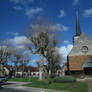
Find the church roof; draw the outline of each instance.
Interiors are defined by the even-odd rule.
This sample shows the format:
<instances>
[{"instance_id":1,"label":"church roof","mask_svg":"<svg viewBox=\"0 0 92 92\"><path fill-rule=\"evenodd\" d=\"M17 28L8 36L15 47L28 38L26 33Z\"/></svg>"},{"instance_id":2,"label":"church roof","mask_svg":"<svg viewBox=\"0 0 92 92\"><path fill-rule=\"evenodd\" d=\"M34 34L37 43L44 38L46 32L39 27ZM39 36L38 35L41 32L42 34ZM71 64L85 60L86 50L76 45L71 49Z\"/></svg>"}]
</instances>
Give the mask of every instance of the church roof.
<instances>
[{"instance_id":1,"label":"church roof","mask_svg":"<svg viewBox=\"0 0 92 92\"><path fill-rule=\"evenodd\" d=\"M86 68L92 67L92 59L89 58L86 62L87 63L83 64L83 66L81 67Z\"/></svg>"},{"instance_id":2,"label":"church roof","mask_svg":"<svg viewBox=\"0 0 92 92\"><path fill-rule=\"evenodd\" d=\"M79 56L88 55L92 55L92 41L86 34L82 32L81 35L80 35L78 40L76 44L73 45L73 47L68 55L69 56ZM88 49L88 52L86 53L83 52L82 49L85 45Z\"/></svg>"}]
</instances>

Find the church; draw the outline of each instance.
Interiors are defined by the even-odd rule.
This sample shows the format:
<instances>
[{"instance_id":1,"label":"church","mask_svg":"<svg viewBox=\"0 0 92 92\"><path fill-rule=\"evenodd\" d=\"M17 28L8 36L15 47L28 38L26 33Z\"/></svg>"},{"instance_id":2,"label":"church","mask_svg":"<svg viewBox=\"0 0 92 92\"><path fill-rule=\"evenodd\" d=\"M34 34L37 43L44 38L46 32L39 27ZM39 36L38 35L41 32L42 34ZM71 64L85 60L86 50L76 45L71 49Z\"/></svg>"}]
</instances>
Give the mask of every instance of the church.
<instances>
[{"instance_id":1,"label":"church","mask_svg":"<svg viewBox=\"0 0 92 92\"><path fill-rule=\"evenodd\" d=\"M82 31L81 33L79 20L78 13L77 11L76 18L76 33L73 37L73 47L71 51L70 52L67 57L68 65L68 70L69 70L71 74L79 74L92 75L92 40L83 32Z\"/></svg>"}]
</instances>

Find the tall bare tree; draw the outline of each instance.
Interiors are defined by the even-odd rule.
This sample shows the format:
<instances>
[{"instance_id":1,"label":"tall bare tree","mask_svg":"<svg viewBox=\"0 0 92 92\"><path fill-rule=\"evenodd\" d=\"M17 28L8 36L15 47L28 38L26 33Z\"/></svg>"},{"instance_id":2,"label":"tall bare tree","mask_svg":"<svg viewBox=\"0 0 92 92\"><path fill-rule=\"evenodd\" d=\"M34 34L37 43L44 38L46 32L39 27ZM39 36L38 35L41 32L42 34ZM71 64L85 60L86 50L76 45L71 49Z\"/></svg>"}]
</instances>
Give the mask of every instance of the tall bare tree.
<instances>
[{"instance_id":1,"label":"tall bare tree","mask_svg":"<svg viewBox=\"0 0 92 92\"><path fill-rule=\"evenodd\" d=\"M29 42L30 42L25 36L23 41L23 39L22 40L18 40L18 41L22 41L17 43L15 42L15 43L13 43L13 39L11 40L11 39L5 40L1 42L3 46L7 47L8 52L9 51L10 54L10 61L14 63L15 73L17 72L17 68L19 63L21 62L21 58L24 58L26 55L23 55L24 52L27 51L27 48L25 47L30 44ZM25 60L24 62L28 62L28 60ZM22 62L23 62L23 61Z\"/></svg>"},{"instance_id":2,"label":"tall bare tree","mask_svg":"<svg viewBox=\"0 0 92 92\"><path fill-rule=\"evenodd\" d=\"M31 59L29 51L28 53L25 53L21 55L21 57L20 62L19 62L22 67L22 77L24 77L24 72L25 66L26 68L29 63Z\"/></svg>"},{"instance_id":3,"label":"tall bare tree","mask_svg":"<svg viewBox=\"0 0 92 92\"><path fill-rule=\"evenodd\" d=\"M18 70L18 65L20 61L21 55L12 53L11 57L10 58L11 62L14 63L15 76L16 78Z\"/></svg>"},{"instance_id":4,"label":"tall bare tree","mask_svg":"<svg viewBox=\"0 0 92 92\"><path fill-rule=\"evenodd\" d=\"M51 49L47 49L50 48L55 47L57 45L57 41L55 37L55 33L56 32L52 31L52 24L48 21L44 20L46 21L44 21L40 19L39 19L33 24L31 24L31 25L28 30L30 30L28 32L30 41L34 44L33 45L29 47L29 48L33 54L39 54L40 58L39 71L40 75L39 73L39 79L42 80L43 78L42 79L43 71L43 61L44 57L47 58L46 52L47 53L49 52L47 51ZM47 61L47 66L48 64L48 62L50 61ZM48 60L50 59L46 59ZM33 47L35 48L32 48Z\"/></svg>"},{"instance_id":5,"label":"tall bare tree","mask_svg":"<svg viewBox=\"0 0 92 92\"><path fill-rule=\"evenodd\" d=\"M55 77L57 71L60 65L61 57L61 56L57 50L56 48L50 47L49 47L47 51L47 55L45 56L48 62L47 67L49 73L49 77Z\"/></svg>"}]
</instances>

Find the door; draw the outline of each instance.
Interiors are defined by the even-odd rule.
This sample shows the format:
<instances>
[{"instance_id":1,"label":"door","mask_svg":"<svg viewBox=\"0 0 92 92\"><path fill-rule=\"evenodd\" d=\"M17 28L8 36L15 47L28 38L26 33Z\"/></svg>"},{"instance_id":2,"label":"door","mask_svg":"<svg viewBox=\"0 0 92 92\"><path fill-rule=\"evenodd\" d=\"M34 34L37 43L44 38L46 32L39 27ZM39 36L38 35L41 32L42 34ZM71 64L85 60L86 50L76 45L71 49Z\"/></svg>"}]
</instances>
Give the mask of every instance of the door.
<instances>
[{"instance_id":1,"label":"door","mask_svg":"<svg viewBox=\"0 0 92 92\"><path fill-rule=\"evenodd\" d=\"M84 68L85 75L92 75L92 67L88 67L90 68Z\"/></svg>"}]
</instances>

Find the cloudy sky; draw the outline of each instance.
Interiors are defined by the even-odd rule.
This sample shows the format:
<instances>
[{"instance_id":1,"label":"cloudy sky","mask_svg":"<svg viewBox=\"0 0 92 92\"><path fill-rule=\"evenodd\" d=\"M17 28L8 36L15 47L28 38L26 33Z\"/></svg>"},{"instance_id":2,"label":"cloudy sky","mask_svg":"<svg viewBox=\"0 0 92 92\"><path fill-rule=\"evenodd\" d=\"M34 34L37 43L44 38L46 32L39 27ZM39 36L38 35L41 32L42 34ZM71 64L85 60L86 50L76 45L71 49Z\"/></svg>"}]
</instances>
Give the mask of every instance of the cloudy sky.
<instances>
[{"instance_id":1,"label":"cloudy sky","mask_svg":"<svg viewBox=\"0 0 92 92\"><path fill-rule=\"evenodd\" d=\"M51 21L52 19L54 23L53 26L53 30L57 30L58 33L59 31L59 43L58 48L60 49L59 51L62 56L63 54L64 61L66 61L66 57L67 55L70 51L72 47L72 39L74 34L75 36L76 20L76 10L78 7L79 11L79 16L81 28L81 31L84 32L92 39L92 4L92 0L0 0L0 36L0 40L6 40L6 39L14 43L15 45L21 47L19 48L24 48L23 43L29 43L29 41L25 36L25 30L24 32L25 27L28 23L33 21L37 16L43 16L51 18ZM33 62L39 58L33 56L34 59Z\"/></svg>"}]
</instances>

